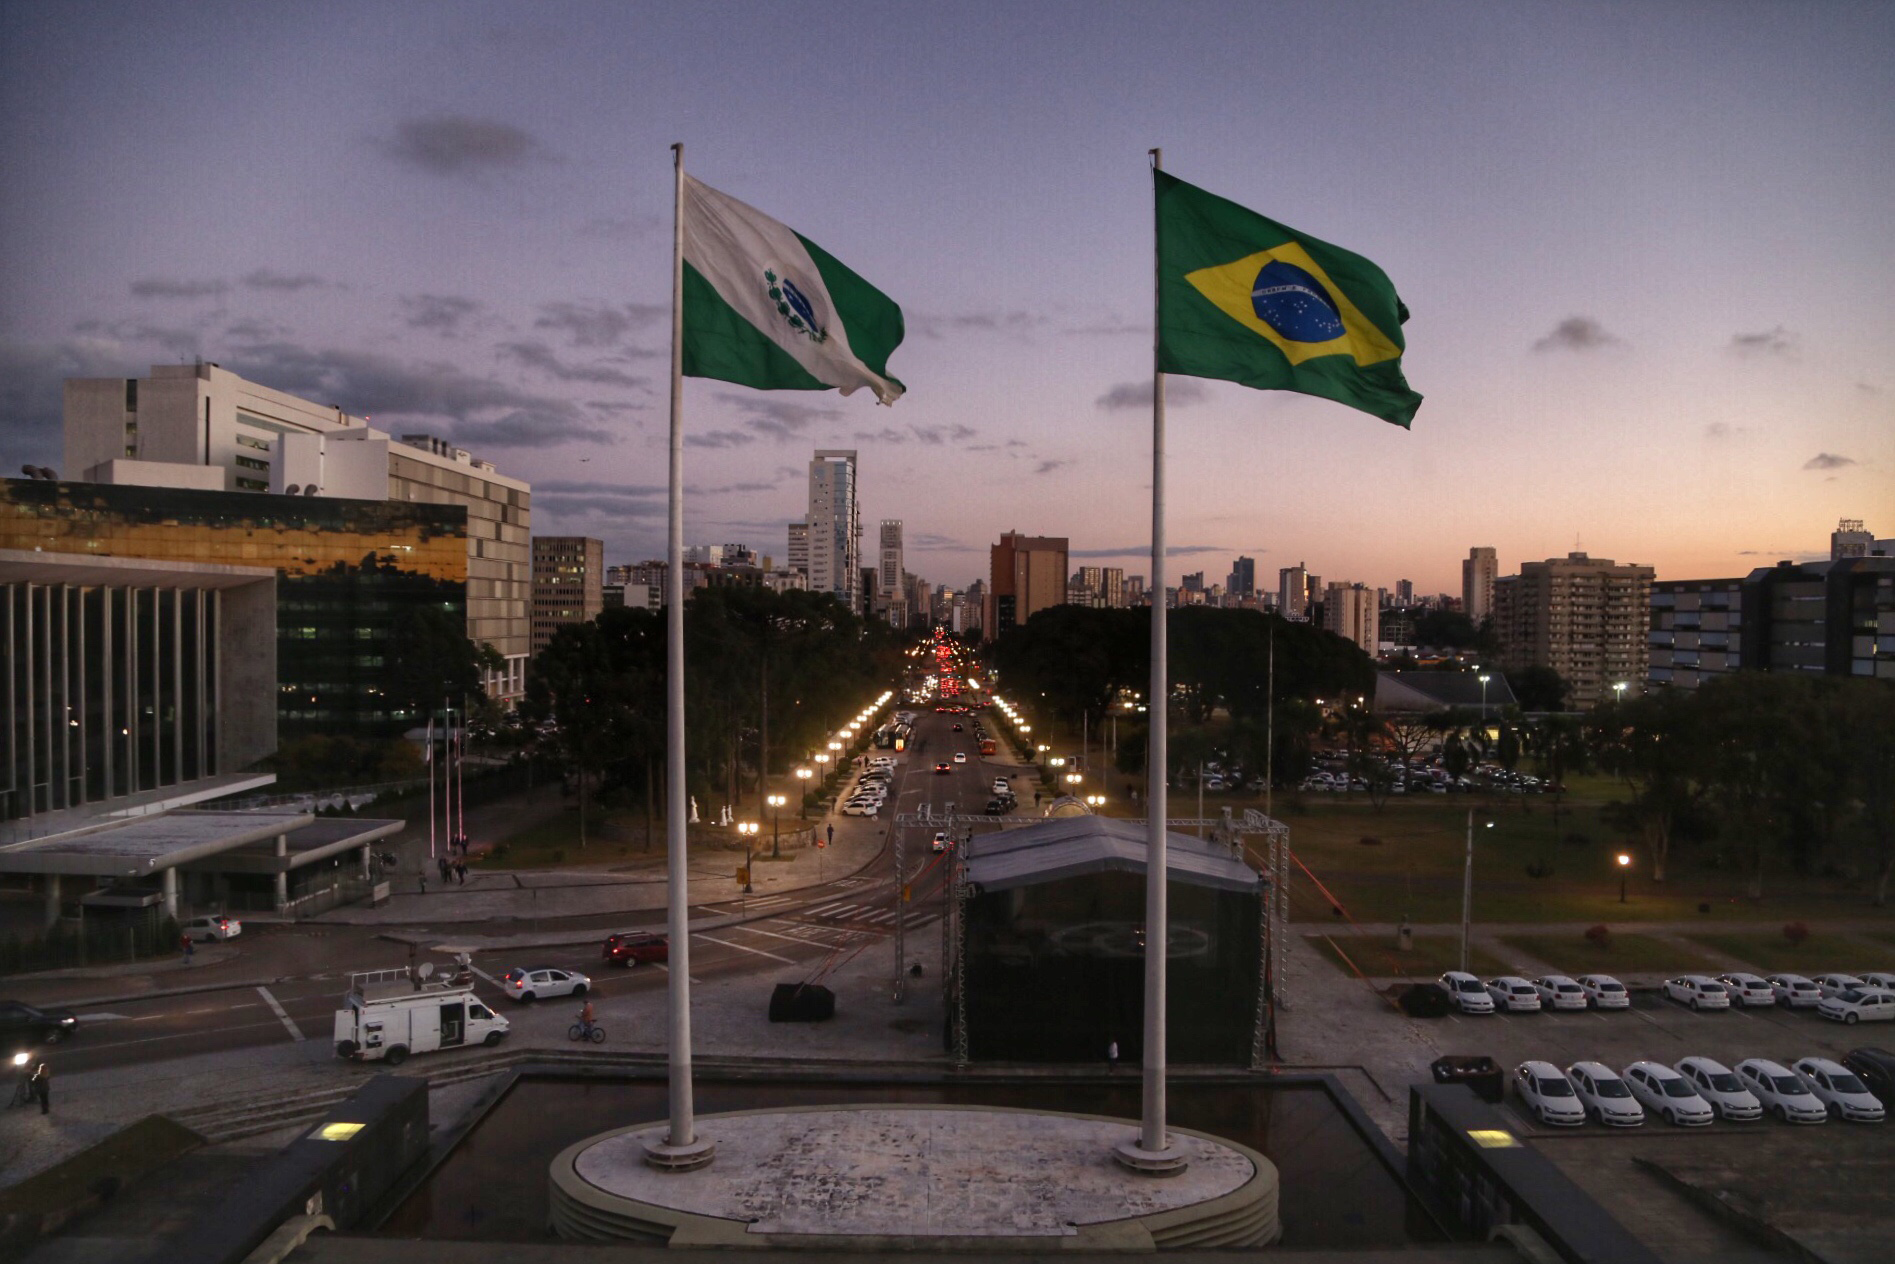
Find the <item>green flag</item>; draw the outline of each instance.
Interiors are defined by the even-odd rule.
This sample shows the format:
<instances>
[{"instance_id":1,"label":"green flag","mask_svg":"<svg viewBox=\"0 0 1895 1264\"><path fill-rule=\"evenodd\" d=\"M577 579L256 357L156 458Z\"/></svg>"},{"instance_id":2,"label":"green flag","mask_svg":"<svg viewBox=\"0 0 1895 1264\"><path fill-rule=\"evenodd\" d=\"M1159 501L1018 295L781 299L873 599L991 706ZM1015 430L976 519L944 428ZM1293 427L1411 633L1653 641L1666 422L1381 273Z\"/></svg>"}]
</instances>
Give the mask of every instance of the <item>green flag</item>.
<instances>
[{"instance_id":1,"label":"green flag","mask_svg":"<svg viewBox=\"0 0 1895 1264\"><path fill-rule=\"evenodd\" d=\"M1163 372L1234 381L1258 389L1286 390L1324 397L1407 428L1423 398L1408 387L1399 364L1404 347L1400 326L1409 316L1384 271L1365 258L1303 234L1157 170L1155 174L1158 265L1158 366Z\"/></svg>"},{"instance_id":2,"label":"green flag","mask_svg":"<svg viewBox=\"0 0 1895 1264\"><path fill-rule=\"evenodd\" d=\"M841 263L782 223L686 175L683 193L684 316L683 373L767 390L835 388L846 396L861 386L870 388L882 403L893 403L906 388L887 372L886 361L905 335L901 308Z\"/></svg>"}]
</instances>

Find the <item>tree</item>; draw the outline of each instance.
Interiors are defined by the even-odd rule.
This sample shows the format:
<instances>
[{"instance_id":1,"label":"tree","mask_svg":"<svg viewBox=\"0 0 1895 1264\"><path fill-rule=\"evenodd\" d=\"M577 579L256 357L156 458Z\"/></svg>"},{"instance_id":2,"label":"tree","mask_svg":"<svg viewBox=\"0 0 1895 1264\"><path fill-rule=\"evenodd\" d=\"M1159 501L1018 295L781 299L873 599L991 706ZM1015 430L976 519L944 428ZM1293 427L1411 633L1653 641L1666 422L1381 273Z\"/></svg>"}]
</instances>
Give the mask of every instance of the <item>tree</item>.
<instances>
[{"instance_id":1,"label":"tree","mask_svg":"<svg viewBox=\"0 0 1895 1264\"><path fill-rule=\"evenodd\" d=\"M1517 674L1509 674L1508 679L1520 708L1523 712L1556 712L1564 710L1571 688L1551 666L1534 665Z\"/></svg>"},{"instance_id":2,"label":"tree","mask_svg":"<svg viewBox=\"0 0 1895 1264\"><path fill-rule=\"evenodd\" d=\"M1609 704L1594 711L1587 724L1594 749L1604 769L1622 780L1633 795L1629 802L1615 803L1608 810L1608 818L1615 827L1640 839L1650 859L1650 876L1654 882L1666 882L1675 824L1702 796L1705 770L1699 706L1693 694L1665 688L1620 704Z\"/></svg>"},{"instance_id":3,"label":"tree","mask_svg":"<svg viewBox=\"0 0 1895 1264\"><path fill-rule=\"evenodd\" d=\"M1865 679L1848 681L1838 701L1839 728L1851 736L1846 746L1846 759L1860 807L1856 821L1871 860L1875 877L1873 901L1879 907L1887 905L1891 878L1895 871L1895 689L1885 682Z\"/></svg>"},{"instance_id":4,"label":"tree","mask_svg":"<svg viewBox=\"0 0 1895 1264\"><path fill-rule=\"evenodd\" d=\"M440 709L446 699L456 706L483 693L483 672L504 669L504 660L490 645L477 645L465 635L465 617L454 607L443 602L410 609L398 616L391 629L386 654L390 706L423 717Z\"/></svg>"}]
</instances>

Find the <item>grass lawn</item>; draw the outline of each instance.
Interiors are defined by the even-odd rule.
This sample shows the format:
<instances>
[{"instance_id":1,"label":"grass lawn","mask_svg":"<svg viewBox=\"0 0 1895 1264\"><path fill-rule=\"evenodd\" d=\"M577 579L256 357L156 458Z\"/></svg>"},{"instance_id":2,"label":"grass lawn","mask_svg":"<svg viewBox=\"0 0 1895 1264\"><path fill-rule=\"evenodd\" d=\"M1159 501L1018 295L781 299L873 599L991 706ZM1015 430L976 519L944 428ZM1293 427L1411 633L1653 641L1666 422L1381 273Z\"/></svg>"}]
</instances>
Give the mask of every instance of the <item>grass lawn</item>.
<instances>
[{"instance_id":1,"label":"grass lawn","mask_svg":"<svg viewBox=\"0 0 1895 1264\"><path fill-rule=\"evenodd\" d=\"M1336 950L1340 947L1363 973L1373 977L1391 977L1404 976L1418 980L1431 980L1446 970L1459 968L1459 939L1451 936L1416 936L1412 951L1400 952L1391 938L1382 936L1337 935L1332 938L1310 935L1305 938L1327 959L1348 971L1349 967ZM1470 945L1469 969L1478 975L1489 977L1508 972L1506 964L1474 945Z\"/></svg>"},{"instance_id":2,"label":"grass lawn","mask_svg":"<svg viewBox=\"0 0 1895 1264\"><path fill-rule=\"evenodd\" d=\"M1552 965L1571 977L1594 972L1607 974L1717 972L1717 961L1684 946L1645 935L1615 934L1603 949L1577 935L1549 935L1523 934L1504 936L1501 942Z\"/></svg>"},{"instance_id":3,"label":"grass lawn","mask_svg":"<svg viewBox=\"0 0 1895 1264\"><path fill-rule=\"evenodd\" d=\"M1855 937L1824 933L1818 926L1801 945L1793 946L1778 932L1765 934L1710 934L1693 936L1705 944L1749 962L1762 973L1789 972L1807 975L1833 971L1850 972L1887 968L1874 949ZM1884 958L1895 958L1895 941L1890 949L1880 955Z\"/></svg>"},{"instance_id":4,"label":"grass lawn","mask_svg":"<svg viewBox=\"0 0 1895 1264\"><path fill-rule=\"evenodd\" d=\"M644 817L642 812L621 817L589 812L587 845L579 847L578 811L574 806L506 837L498 846L468 861L473 868L550 868L562 865L635 865L648 858L654 866L662 866L665 846L661 820L648 850L644 844Z\"/></svg>"}]
</instances>

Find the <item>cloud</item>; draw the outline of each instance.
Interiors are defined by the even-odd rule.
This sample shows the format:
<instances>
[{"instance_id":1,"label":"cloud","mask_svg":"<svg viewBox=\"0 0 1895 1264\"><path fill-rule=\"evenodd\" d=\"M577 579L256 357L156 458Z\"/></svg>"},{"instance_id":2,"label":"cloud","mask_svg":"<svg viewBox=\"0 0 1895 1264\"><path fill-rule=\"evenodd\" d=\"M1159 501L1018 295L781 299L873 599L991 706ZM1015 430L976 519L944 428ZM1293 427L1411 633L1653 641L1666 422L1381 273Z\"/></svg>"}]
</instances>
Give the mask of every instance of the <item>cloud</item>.
<instances>
[{"instance_id":1,"label":"cloud","mask_svg":"<svg viewBox=\"0 0 1895 1264\"><path fill-rule=\"evenodd\" d=\"M1571 350L1576 351L1592 351L1620 345L1621 340L1611 334L1594 318L1582 316L1573 316L1560 321L1553 330L1533 344L1533 351Z\"/></svg>"},{"instance_id":2,"label":"cloud","mask_svg":"<svg viewBox=\"0 0 1895 1264\"><path fill-rule=\"evenodd\" d=\"M1751 428L1742 426L1734 426L1721 421L1707 424L1704 432L1706 439L1720 440L1737 437L1745 437L1752 433Z\"/></svg>"},{"instance_id":3,"label":"cloud","mask_svg":"<svg viewBox=\"0 0 1895 1264\"><path fill-rule=\"evenodd\" d=\"M1148 380L1116 384L1095 400L1096 406L1107 411L1114 411L1138 409L1150 410L1153 402L1152 383ZM1168 407L1175 405L1186 406L1204 401L1209 398L1206 388L1196 380L1170 377L1167 382L1166 400Z\"/></svg>"},{"instance_id":4,"label":"cloud","mask_svg":"<svg viewBox=\"0 0 1895 1264\"><path fill-rule=\"evenodd\" d=\"M743 412L754 414L742 422L749 430L781 442L789 442L797 439L811 426L818 422L835 421L843 416L839 409L772 399L759 399L722 391L715 398Z\"/></svg>"},{"instance_id":5,"label":"cloud","mask_svg":"<svg viewBox=\"0 0 1895 1264\"><path fill-rule=\"evenodd\" d=\"M906 328L922 337L937 339L948 333L1003 333L1017 335L1026 334L1047 325L1047 318L1022 311L1016 310L1003 312L981 312L950 315L911 314L906 317Z\"/></svg>"},{"instance_id":6,"label":"cloud","mask_svg":"<svg viewBox=\"0 0 1895 1264\"><path fill-rule=\"evenodd\" d=\"M1151 551L1149 543L1117 548L1068 550L1068 558L1100 558L1149 557ZM1166 557L1178 557L1233 552L1225 546L1193 545L1167 546Z\"/></svg>"},{"instance_id":7,"label":"cloud","mask_svg":"<svg viewBox=\"0 0 1895 1264\"><path fill-rule=\"evenodd\" d=\"M135 320L102 321L89 319L75 323L74 332L92 337L102 337L118 344L127 356L133 356L132 347L157 347L164 355L181 359L199 354L203 345L203 334L196 329L161 326Z\"/></svg>"},{"instance_id":8,"label":"cloud","mask_svg":"<svg viewBox=\"0 0 1895 1264\"><path fill-rule=\"evenodd\" d=\"M444 337L455 337L460 334L463 324L479 310L480 304L473 299L457 296L423 294L400 297L401 319L411 328L430 330Z\"/></svg>"},{"instance_id":9,"label":"cloud","mask_svg":"<svg viewBox=\"0 0 1895 1264\"><path fill-rule=\"evenodd\" d=\"M1044 459L1039 462L1034 471L1038 476L1053 472L1062 467L1070 466L1072 461L1064 459Z\"/></svg>"},{"instance_id":10,"label":"cloud","mask_svg":"<svg viewBox=\"0 0 1895 1264\"><path fill-rule=\"evenodd\" d=\"M559 381L584 383L639 389L649 386L649 379L629 374L605 365L575 365L562 362L546 344L534 340L500 344L496 349L501 355L529 368L543 372Z\"/></svg>"},{"instance_id":11,"label":"cloud","mask_svg":"<svg viewBox=\"0 0 1895 1264\"><path fill-rule=\"evenodd\" d=\"M976 436L977 432L974 428L958 423L951 426L929 425L911 425L910 429L918 441L931 446L941 446L950 441L959 444Z\"/></svg>"},{"instance_id":12,"label":"cloud","mask_svg":"<svg viewBox=\"0 0 1895 1264\"><path fill-rule=\"evenodd\" d=\"M628 304L621 306L567 302L554 302L541 305L540 314L534 321L535 328L552 330L567 335L573 347L602 348L617 345L631 329L651 325L667 315L668 308L652 304Z\"/></svg>"},{"instance_id":13,"label":"cloud","mask_svg":"<svg viewBox=\"0 0 1895 1264\"><path fill-rule=\"evenodd\" d=\"M249 288L259 290L292 292L310 288L325 288L329 283L319 276L305 273L292 275L275 273L266 269L258 269L244 275L241 279L242 284Z\"/></svg>"},{"instance_id":14,"label":"cloud","mask_svg":"<svg viewBox=\"0 0 1895 1264\"><path fill-rule=\"evenodd\" d=\"M1802 470L1834 470L1857 464L1854 459L1845 456L1824 452L1803 463Z\"/></svg>"},{"instance_id":15,"label":"cloud","mask_svg":"<svg viewBox=\"0 0 1895 1264\"><path fill-rule=\"evenodd\" d=\"M61 467L62 458L63 382L68 377L123 377L132 372L133 360L123 346L112 338L79 337L52 344L0 343L0 457L0 473L13 476L24 463ZM76 476L83 471L59 469L63 475Z\"/></svg>"},{"instance_id":16,"label":"cloud","mask_svg":"<svg viewBox=\"0 0 1895 1264\"><path fill-rule=\"evenodd\" d=\"M1873 384L1866 382L1857 382L1855 385L1858 392L1873 396L1880 395L1882 392L1881 388Z\"/></svg>"},{"instance_id":17,"label":"cloud","mask_svg":"<svg viewBox=\"0 0 1895 1264\"><path fill-rule=\"evenodd\" d=\"M1118 317L1114 316L1090 325L1070 327L1059 331L1063 334L1071 336L1110 336L1134 334L1149 335L1151 331L1150 325L1126 323Z\"/></svg>"},{"instance_id":18,"label":"cloud","mask_svg":"<svg viewBox=\"0 0 1895 1264\"><path fill-rule=\"evenodd\" d=\"M524 130L507 123L452 114L403 120L396 125L394 138L381 142L384 152L399 161L432 174L450 176L516 168L547 155L538 141Z\"/></svg>"},{"instance_id":19,"label":"cloud","mask_svg":"<svg viewBox=\"0 0 1895 1264\"><path fill-rule=\"evenodd\" d=\"M908 442L910 435L890 427L885 427L878 431L855 431L851 437L854 441L861 443L883 442L893 444L900 444Z\"/></svg>"},{"instance_id":20,"label":"cloud","mask_svg":"<svg viewBox=\"0 0 1895 1264\"><path fill-rule=\"evenodd\" d=\"M1740 333L1733 336L1729 347L1733 352L1743 357L1772 356L1794 358L1798 348L1798 341L1795 335L1779 325L1770 330L1756 333Z\"/></svg>"},{"instance_id":21,"label":"cloud","mask_svg":"<svg viewBox=\"0 0 1895 1264\"><path fill-rule=\"evenodd\" d=\"M708 448L729 448L745 445L756 441L756 436L746 431L736 430L714 430L687 434L682 441L689 446Z\"/></svg>"},{"instance_id":22,"label":"cloud","mask_svg":"<svg viewBox=\"0 0 1895 1264\"><path fill-rule=\"evenodd\" d=\"M217 279L201 280L186 280L171 278L144 278L132 282L129 287L132 296L140 298L173 299L198 299L224 294L229 288L226 282Z\"/></svg>"}]
</instances>

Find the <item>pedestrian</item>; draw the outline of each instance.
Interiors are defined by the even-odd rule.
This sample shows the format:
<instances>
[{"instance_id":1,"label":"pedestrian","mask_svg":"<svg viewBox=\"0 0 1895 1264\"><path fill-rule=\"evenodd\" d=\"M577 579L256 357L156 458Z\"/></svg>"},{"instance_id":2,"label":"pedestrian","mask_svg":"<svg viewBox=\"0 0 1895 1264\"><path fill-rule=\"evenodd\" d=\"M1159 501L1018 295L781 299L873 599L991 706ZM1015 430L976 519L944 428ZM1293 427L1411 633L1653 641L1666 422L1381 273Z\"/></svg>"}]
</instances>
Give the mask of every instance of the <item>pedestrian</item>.
<instances>
[{"instance_id":1,"label":"pedestrian","mask_svg":"<svg viewBox=\"0 0 1895 1264\"><path fill-rule=\"evenodd\" d=\"M834 830L834 825L831 823L826 826L826 842L833 846Z\"/></svg>"},{"instance_id":2,"label":"pedestrian","mask_svg":"<svg viewBox=\"0 0 1895 1264\"><path fill-rule=\"evenodd\" d=\"M445 855L437 858L437 866L440 878L444 885L449 881L451 868L450 862Z\"/></svg>"},{"instance_id":3,"label":"pedestrian","mask_svg":"<svg viewBox=\"0 0 1895 1264\"><path fill-rule=\"evenodd\" d=\"M1115 1038L1108 1043L1107 1057L1109 1074L1115 1074L1119 1059L1119 1047Z\"/></svg>"},{"instance_id":4,"label":"pedestrian","mask_svg":"<svg viewBox=\"0 0 1895 1264\"><path fill-rule=\"evenodd\" d=\"M461 885L466 885L468 867L464 861L456 863L455 867L457 880Z\"/></svg>"},{"instance_id":5,"label":"pedestrian","mask_svg":"<svg viewBox=\"0 0 1895 1264\"><path fill-rule=\"evenodd\" d=\"M425 895L427 892L427 887L425 869L419 873L419 886L420 894Z\"/></svg>"},{"instance_id":6,"label":"pedestrian","mask_svg":"<svg viewBox=\"0 0 1895 1264\"><path fill-rule=\"evenodd\" d=\"M42 1060L36 1066L29 1080L29 1087L33 1098L39 1102L42 1115L48 1115L50 1111L50 1071L47 1063Z\"/></svg>"},{"instance_id":7,"label":"pedestrian","mask_svg":"<svg viewBox=\"0 0 1895 1264\"><path fill-rule=\"evenodd\" d=\"M189 933L181 936L181 944L184 958L187 965L193 964L195 950L193 941Z\"/></svg>"}]
</instances>

